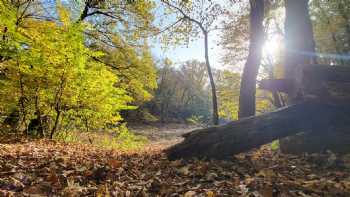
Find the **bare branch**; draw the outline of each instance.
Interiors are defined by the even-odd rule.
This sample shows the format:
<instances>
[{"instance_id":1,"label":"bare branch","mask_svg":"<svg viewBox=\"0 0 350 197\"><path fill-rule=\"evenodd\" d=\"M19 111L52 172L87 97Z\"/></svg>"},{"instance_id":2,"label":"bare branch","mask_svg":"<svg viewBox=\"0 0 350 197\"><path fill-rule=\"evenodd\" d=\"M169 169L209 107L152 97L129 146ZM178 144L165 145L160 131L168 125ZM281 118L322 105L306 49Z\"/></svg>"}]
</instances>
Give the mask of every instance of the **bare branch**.
<instances>
[{"instance_id":1,"label":"bare branch","mask_svg":"<svg viewBox=\"0 0 350 197\"><path fill-rule=\"evenodd\" d=\"M163 29L164 30L161 30L155 33L155 35L158 35L163 33L174 27L176 25L183 20L183 18L179 18L177 21Z\"/></svg>"},{"instance_id":2,"label":"bare branch","mask_svg":"<svg viewBox=\"0 0 350 197\"><path fill-rule=\"evenodd\" d=\"M207 29L204 28L203 24L199 21L193 18L187 14L180 8L172 4L167 0L161 0L161 2L162 2L168 6L176 10L181 13L181 15L184 17L181 19L186 19L198 25L200 29L204 32L207 32Z\"/></svg>"}]
</instances>

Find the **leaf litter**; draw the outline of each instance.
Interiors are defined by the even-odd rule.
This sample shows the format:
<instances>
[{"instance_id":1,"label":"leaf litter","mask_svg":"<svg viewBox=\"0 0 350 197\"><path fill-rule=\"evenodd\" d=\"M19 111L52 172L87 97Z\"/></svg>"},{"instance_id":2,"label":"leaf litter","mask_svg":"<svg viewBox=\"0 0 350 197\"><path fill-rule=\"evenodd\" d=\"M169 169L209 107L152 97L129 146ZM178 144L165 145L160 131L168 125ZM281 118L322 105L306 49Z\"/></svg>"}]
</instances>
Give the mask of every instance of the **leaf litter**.
<instances>
[{"instance_id":1,"label":"leaf litter","mask_svg":"<svg viewBox=\"0 0 350 197\"><path fill-rule=\"evenodd\" d=\"M60 143L55 141L41 140L22 143L10 144L0 144L0 196L119 196L123 197L134 196L182 196L186 197L199 196L249 196L253 197L296 196L306 197L331 196L350 196L350 159L349 155L340 156L330 152L322 154L306 154L301 156L287 155L272 151L268 146L246 153L234 156L231 161L207 161L195 160L187 161L181 160L169 161L163 153L161 146L157 149L147 149L138 153L134 152L123 152L98 148L90 145Z\"/></svg>"}]
</instances>

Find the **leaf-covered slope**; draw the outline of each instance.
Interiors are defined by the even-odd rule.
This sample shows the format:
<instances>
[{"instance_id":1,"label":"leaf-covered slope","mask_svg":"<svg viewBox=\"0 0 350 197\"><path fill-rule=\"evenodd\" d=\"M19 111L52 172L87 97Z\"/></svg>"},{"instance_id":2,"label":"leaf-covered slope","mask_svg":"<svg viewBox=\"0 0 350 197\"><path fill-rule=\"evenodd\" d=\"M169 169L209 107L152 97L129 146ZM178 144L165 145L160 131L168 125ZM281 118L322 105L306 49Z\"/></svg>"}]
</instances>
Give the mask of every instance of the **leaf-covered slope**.
<instances>
[{"instance_id":1,"label":"leaf-covered slope","mask_svg":"<svg viewBox=\"0 0 350 197\"><path fill-rule=\"evenodd\" d=\"M236 156L232 162L174 161L168 161L158 150L146 151L139 153L122 153L115 151L102 150L87 145L71 144L64 144L51 141L41 141L13 144L0 144L0 196L5 196L13 194L17 196L26 196L26 194L40 194L44 196L56 195L61 196L185 196L280 196L350 196L350 171L346 167L350 162L346 162L346 157L341 158L331 153L320 155L312 155L301 157L283 155L272 152L266 147L256 151Z\"/></svg>"}]
</instances>

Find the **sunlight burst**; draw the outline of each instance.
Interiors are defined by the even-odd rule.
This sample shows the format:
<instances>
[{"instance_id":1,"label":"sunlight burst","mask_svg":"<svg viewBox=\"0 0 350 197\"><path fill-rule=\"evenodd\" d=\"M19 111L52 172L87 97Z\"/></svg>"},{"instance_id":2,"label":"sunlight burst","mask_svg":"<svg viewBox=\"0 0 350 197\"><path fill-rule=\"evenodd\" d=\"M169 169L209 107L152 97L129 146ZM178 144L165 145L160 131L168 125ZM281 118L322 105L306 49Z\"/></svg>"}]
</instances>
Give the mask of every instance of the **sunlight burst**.
<instances>
[{"instance_id":1,"label":"sunlight burst","mask_svg":"<svg viewBox=\"0 0 350 197\"><path fill-rule=\"evenodd\" d=\"M269 56L276 56L279 52L281 48L282 40L277 36L272 36L270 39L266 40L266 41L263 48L264 53Z\"/></svg>"}]
</instances>

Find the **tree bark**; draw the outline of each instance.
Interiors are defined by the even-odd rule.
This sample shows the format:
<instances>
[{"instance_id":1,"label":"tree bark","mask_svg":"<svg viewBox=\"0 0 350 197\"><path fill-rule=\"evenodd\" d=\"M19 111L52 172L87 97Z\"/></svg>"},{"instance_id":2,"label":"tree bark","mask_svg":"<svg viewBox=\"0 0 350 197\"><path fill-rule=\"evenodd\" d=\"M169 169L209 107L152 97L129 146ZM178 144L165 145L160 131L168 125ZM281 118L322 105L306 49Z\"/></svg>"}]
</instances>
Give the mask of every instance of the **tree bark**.
<instances>
[{"instance_id":1,"label":"tree bark","mask_svg":"<svg viewBox=\"0 0 350 197\"><path fill-rule=\"evenodd\" d=\"M256 81L258 73L262 55L262 51L264 34L263 24L264 16L264 0L250 0L251 9L250 18L250 39L249 54L243 71L241 83L239 102L239 110L238 117L242 118L255 115L256 89Z\"/></svg>"},{"instance_id":2,"label":"tree bark","mask_svg":"<svg viewBox=\"0 0 350 197\"><path fill-rule=\"evenodd\" d=\"M295 135L296 133L313 131L319 133L333 131L334 128L349 128L350 124L350 105L344 106L339 106L310 101L279 109L276 111L242 119L220 126L196 130L190 133L184 135L184 141L170 148L166 151L169 158L173 160L181 158L188 159L195 157L202 159L230 159L235 154L250 150L277 139L283 138L287 136Z\"/></svg>"},{"instance_id":3,"label":"tree bark","mask_svg":"<svg viewBox=\"0 0 350 197\"><path fill-rule=\"evenodd\" d=\"M59 124L59 120L61 112L60 110L56 110L56 114L57 112L56 116L53 128L52 129L50 135L50 139L53 139L53 137L57 130Z\"/></svg>"},{"instance_id":4,"label":"tree bark","mask_svg":"<svg viewBox=\"0 0 350 197\"><path fill-rule=\"evenodd\" d=\"M212 105L213 109L212 120L214 125L218 125L219 123L218 109L217 98L215 82L213 76L210 64L209 57L208 37L208 32L207 32L204 30L202 30L204 35L205 56L206 65L210 82L212 94Z\"/></svg>"},{"instance_id":5,"label":"tree bark","mask_svg":"<svg viewBox=\"0 0 350 197\"><path fill-rule=\"evenodd\" d=\"M298 71L299 71L298 67L307 65L312 64L316 62L315 57L309 54L315 54L315 45L312 26L309 13L309 6L308 4L309 0L285 0L286 11L285 30L285 42L286 46L285 59L285 79L291 79L295 85L295 87L300 87L299 75ZM288 103L291 104L296 102L300 99L298 90L296 88L294 91L288 93Z\"/></svg>"},{"instance_id":6,"label":"tree bark","mask_svg":"<svg viewBox=\"0 0 350 197\"><path fill-rule=\"evenodd\" d=\"M85 5L83 10L80 16L78 21L76 22L80 22L84 20L88 15L88 13L90 5L90 1L88 0L85 2Z\"/></svg>"},{"instance_id":7,"label":"tree bark","mask_svg":"<svg viewBox=\"0 0 350 197\"><path fill-rule=\"evenodd\" d=\"M285 65L284 74L285 78L291 82L293 88L286 94L288 95L287 102L290 105L301 101L305 99L304 97L303 90L299 89L304 85L303 79L300 75L303 67L307 67L311 64L316 64L315 51L315 45L312 26L309 13L309 0L285 0L286 13L285 28L285 42L286 46L284 67ZM281 138L280 143L280 147L284 147L287 143L287 141Z\"/></svg>"}]
</instances>

